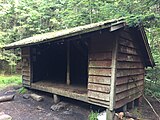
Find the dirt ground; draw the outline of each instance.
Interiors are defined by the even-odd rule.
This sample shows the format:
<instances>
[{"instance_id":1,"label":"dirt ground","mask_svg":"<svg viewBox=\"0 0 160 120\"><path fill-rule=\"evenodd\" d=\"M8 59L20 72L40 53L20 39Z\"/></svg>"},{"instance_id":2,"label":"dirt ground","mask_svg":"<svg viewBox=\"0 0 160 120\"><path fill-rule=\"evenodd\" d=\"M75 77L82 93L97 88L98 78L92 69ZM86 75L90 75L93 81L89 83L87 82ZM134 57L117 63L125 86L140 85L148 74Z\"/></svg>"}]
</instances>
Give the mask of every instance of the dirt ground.
<instances>
[{"instance_id":1,"label":"dirt ground","mask_svg":"<svg viewBox=\"0 0 160 120\"><path fill-rule=\"evenodd\" d=\"M65 98L62 98L62 101L66 103L67 103L67 107L58 111L52 111L50 108L53 104L54 106L53 101L52 94L48 94L48 93L30 90L29 89L29 93L36 93L43 96L44 98L44 100L40 102L38 102L30 98L28 99L24 99L22 94L16 94L15 98L13 101L3 102L0 103L0 112L3 112L11 116L12 116L13 120L88 120L88 116L92 108L93 109L97 111L101 111L105 109L96 106L92 106L88 104L81 102ZM139 108L138 106L136 109L131 110L132 113L141 118L141 120L158 120L153 112L146 102L143 99L143 101ZM16 91L14 90L19 89L16 87L9 87L5 89L0 91L0 96L6 94L8 94L7 95L16 93ZM158 114L160 115L160 103L159 103L154 99L150 97L147 97L151 103L154 107Z\"/></svg>"}]
</instances>

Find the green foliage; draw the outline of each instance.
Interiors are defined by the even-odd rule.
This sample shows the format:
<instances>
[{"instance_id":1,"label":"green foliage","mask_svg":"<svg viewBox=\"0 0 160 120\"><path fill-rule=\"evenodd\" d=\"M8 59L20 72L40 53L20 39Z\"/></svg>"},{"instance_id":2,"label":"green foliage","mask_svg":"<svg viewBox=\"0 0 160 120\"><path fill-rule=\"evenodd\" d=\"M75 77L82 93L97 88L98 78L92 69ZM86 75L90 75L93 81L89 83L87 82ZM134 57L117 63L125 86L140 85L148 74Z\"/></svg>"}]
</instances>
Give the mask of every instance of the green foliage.
<instances>
[{"instance_id":1,"label":"green foliage","mask_svg":"<svg viewBox=\"0 0 160 120\"><path fill-rule=\"evenodd\" d=\"M0 89L1 89L10 85L21 85L22 81L21 76L17 75L9 76L0 75Z\"/></svg>"},{"instance_id":2,"label":"green foliage","mask_svg":"<svg viewBox=\"0 0 160 120\"><path fill-rule=\"evenodd\" d=\"M22 87L21 87L18 92L20 93L18 94L24 94L28 92L28 90L26 88Z\"/></svg>"},{"instance_id":3,"label":"green foliage","mask_svg":"<svg viewBox=\"0 0 160 120\"><path fill-rule=\"evenodd\" d=\"M97 120L98 114L98 112L95 112L91 111L89 115L89 120Z\"/></svg>"}]
</instances>

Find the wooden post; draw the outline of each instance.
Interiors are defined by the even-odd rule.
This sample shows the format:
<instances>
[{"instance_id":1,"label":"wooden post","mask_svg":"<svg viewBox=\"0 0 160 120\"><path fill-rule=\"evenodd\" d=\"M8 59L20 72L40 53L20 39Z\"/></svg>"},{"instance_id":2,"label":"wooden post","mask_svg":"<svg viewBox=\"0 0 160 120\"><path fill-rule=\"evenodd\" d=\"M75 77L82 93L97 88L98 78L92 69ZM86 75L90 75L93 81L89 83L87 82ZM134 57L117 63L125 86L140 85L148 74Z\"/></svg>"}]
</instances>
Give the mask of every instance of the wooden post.
<instances>
[{"instance_id":1,"label":"wooden post","mask_svg":"<svg viewBox=\"0 0 160 120\"><path fill-rule=\"evenodd\" d=\"M70 42L68 40L67 45L67 85L70 85Z\"/></svg>"},{"instance_id":2,"label":"wooden post","mask_svg":"<svg viewBox=\"0 0 160 120\"><path fill-rule=\"evenodd\" d=\"M53 99L55 104L59 103L60 101L60 97L58 95L54 94L53 95Z\"/></svg>"},{"instance_id":3,"label":"wooden post","mask_svg":"<svg viewBox=\"0 0 160 120\"><path fill-rule=\"evenodd\" d=\"M113 111L108 110L110 109L106 109L106 120L114 120L114 116L115 112Z\"/></svg>"},{"instance_id":4,"label":"wooden post","mask_svg":"<svg viewBox=\"0 0 160 120\"><path fill-rule=\"evenodd\" d=\"M116 70L117 58L118 44L118 39L116 35L115 40L115 42L113 46L112 55L112 62L111 77L111 84L110 99L110 106L109 107L112 112L114 110L115 100L115 94L116 80L116 74L117 68Z\"/></svg>"},{"instance_id":5,"label":"wooden post","mask_svg":"<svg viewBox=\"0 0 160 120\"><path fill-rule=\"evenodd\" d=\"M123 106L123 112L126 112L127 110L127 104Z\"/></svg>"}]
</instances>

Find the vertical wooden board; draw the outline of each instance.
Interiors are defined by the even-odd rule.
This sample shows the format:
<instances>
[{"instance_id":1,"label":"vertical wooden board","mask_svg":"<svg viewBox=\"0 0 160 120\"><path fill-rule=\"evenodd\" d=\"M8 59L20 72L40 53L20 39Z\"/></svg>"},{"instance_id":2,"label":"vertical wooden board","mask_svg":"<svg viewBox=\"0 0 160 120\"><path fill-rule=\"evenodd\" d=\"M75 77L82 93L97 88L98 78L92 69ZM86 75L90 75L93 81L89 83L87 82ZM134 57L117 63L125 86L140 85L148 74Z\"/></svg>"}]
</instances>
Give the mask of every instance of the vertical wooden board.
<instances>
[{"instance_id":1,"label":"vertical wooden board","mask_svg":"<svg viewBox=\"0 0 160 120\"><path fill-rule=\"evenodd\" d=\"M117 67L116 69L117 65L117 60L118 48L119 42L118 44L119 40L118 42L119 37L118 39L119 35L119 32L117 32L117 35L116 33L115 37L112 53L112 62L111 77L111 91L109 97L110 95L110 101L109 110L113 111L114 110L115 102L116 88L116 79Z\"/></svg>"}]
</instances>

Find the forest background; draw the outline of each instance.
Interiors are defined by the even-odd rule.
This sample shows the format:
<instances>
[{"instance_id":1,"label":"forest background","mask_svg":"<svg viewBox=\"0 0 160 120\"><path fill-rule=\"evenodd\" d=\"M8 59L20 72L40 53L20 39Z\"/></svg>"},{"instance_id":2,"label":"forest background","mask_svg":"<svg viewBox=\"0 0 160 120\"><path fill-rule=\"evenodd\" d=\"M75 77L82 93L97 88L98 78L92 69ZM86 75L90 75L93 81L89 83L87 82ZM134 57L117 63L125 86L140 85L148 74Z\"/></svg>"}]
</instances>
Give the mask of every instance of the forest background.
<instances>
[{"instance_id":1,"label":"forest background","mask_svg":"<svg viewBox=\"0 0 160 120\"><path fill-rule=\"evenodd\" d=\"M123 17L125 17L127 22L129 26L135 26L141 23L144 25L154 59L156 65L153 69L151 68L146 69L146 87L147 93L152 93L157 96L160 96L160 87L159 89L160 83L160 0L0 0L0 49L4 45L13 42L38 34L65 29L73 27L101 21ZM19 60L20 62L20 55L19 50L13 51L5 51L1 49L0 54L0 74L16 74L16 67Z\"/></svg>"}]
</instances>

